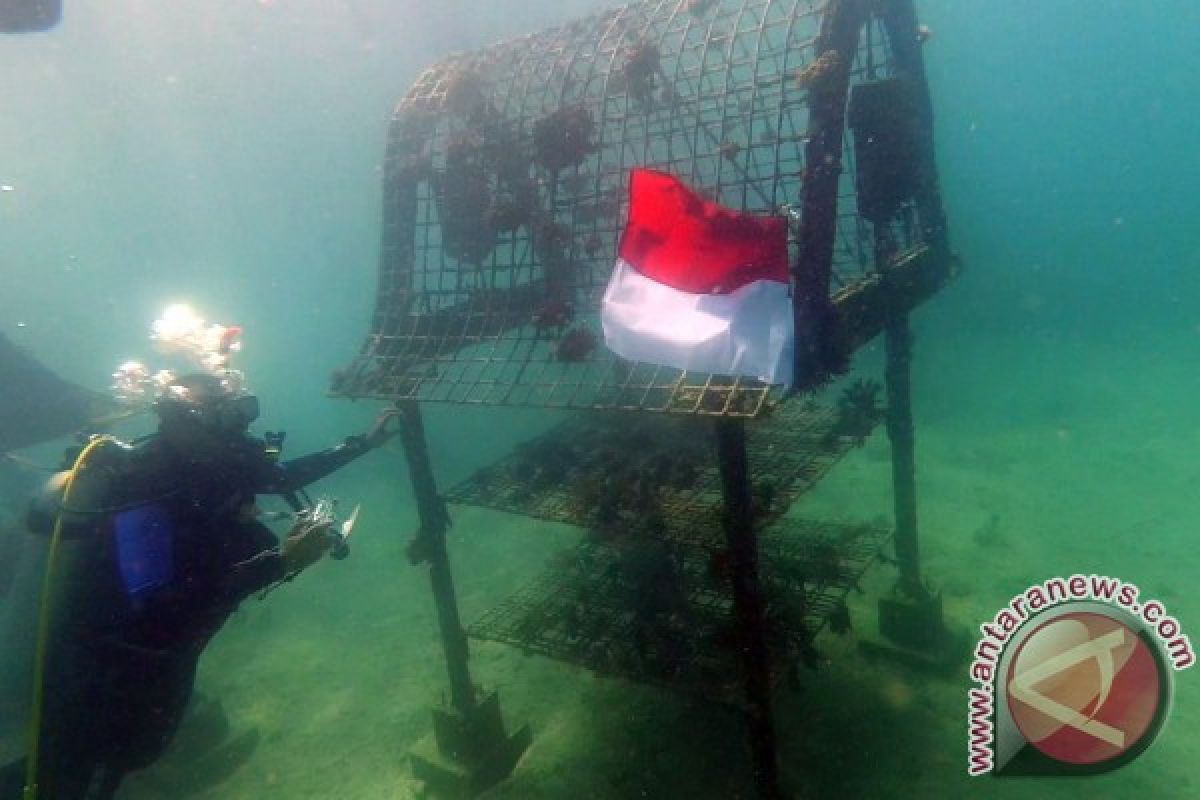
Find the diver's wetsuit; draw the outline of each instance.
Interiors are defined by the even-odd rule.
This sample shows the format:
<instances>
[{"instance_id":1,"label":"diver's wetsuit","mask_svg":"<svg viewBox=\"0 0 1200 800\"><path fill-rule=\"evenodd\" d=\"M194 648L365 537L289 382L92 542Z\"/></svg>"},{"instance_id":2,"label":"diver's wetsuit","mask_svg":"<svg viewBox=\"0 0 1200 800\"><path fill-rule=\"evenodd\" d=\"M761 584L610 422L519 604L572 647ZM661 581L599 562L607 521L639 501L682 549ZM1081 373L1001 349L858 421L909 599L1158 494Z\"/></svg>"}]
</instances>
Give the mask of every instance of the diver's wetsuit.
<instances>
[{"instance_id":1,"label":"diver's wetsuit","mask_svg":"<svg viewBox=\"0 0 1200 800\"><path fill-rule=\"evenodd\" d=\"M266 458L260 441L247 436L230 442L224 458L203 464L173 450L155 436L130 451L113 446L95 454L98 468L112 471L114 491L105 508L63 531L84 549L81 576L55 600L56 616L63 621L48 654L40 759L39 797L45 800L111 798L125 773L146 766L159 757L174 734L193 688L197 661L206 644L245 597L286 577L278 538L249 512L256 494L290 494L346 464L369 449L364 437L351 437L337 447L277 465ZM141 509L155 505L154 519L170 523L169 565L158 585L132 593L121 565L116 518L124 511ZM0 771L0 800L19 798L24 764L14 764ZM47 533L53 528L53 513L35 506L30 515L31 530Z\"/></svg>"}]
</instances>

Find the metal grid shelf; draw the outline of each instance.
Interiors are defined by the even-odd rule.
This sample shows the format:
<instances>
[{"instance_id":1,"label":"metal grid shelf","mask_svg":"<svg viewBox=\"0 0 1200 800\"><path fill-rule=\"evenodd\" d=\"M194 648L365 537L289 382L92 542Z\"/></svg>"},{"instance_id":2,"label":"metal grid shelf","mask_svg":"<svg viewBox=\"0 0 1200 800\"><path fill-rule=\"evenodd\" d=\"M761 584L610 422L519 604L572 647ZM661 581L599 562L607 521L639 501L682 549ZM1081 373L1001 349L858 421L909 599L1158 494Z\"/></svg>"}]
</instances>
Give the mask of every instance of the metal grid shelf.
<instances>
[{"instance_id":1,"label":"metal grid shelf","mask_svg":"<svg viewBox=\"0 0 1200 800\"><path fill-rule=\"evenodd\" d=\"M617 541L588 541L565 553L533 583L488 612L467 630L471 637L512 645L524 651L581 666L598 673L656 685L732 705L741 705L741 674L729 584L722 567L721 551L634 538ZM857 526L789 519L763 531L761 567L773 684L794 672L798 665L814 658L814 638L827 624L840 633L850 624L844 598L883 549L892 532L887 528L868 525Z\"/></svg>"},{"instance_id":2,"label":"metal grid shelf","mask_svg":"<svg viewBox=\"0 0 1200 800\"><path fill-rule=\"evenodd\" d=\"M617 417L605 415L576 415L450 489L444 496L448 502L477 506L596 529L637 528L658 539L693 543L720 543L722 535L718 521L722 505L719 476L711 450L711 437L703 420L663 416ZM866 436L876 419L867 419L850 435L841 435L840 414L811 402L784 404L748 427L748 458L757 525L765 525L783 513L799 496L816 484L839 459Z\"/></svg>"}]
</instances>

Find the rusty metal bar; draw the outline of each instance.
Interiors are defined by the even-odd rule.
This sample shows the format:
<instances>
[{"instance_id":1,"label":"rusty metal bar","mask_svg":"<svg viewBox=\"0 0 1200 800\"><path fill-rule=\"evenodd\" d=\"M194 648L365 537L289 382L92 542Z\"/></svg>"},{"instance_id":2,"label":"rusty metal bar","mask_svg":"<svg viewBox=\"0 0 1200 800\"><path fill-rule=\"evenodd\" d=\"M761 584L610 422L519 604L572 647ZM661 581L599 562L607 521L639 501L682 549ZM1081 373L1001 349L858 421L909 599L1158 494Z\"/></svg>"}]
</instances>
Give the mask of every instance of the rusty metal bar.
<instances>
[{"instance_id":1,"label":"rusty metal bar","mask_svg":"<svg viewBox=\"0 0 1200 800\"><path fill-rule=\"evenodd\" d=\"M919 564L915 464L915 438L911 405L911 335L906 314L899 313L889 317L885 331L885 347L886 353L885 380L887 404L886 427L891 447L894 511L895 515L895 548L902 591L910 597L924 596Z\"/></svg>"},{"instance_id":2,"label":"rusty metal bar","mask_svg":"<svg viewBox=\"0 0 1200 800\"><path fill-rule=\"evenodd\" d=\"M842 0L829 3L816 44L817 58L808 77L810 113L804 172L798 259L794 267L795 371L797 385L808 385L827 373L841 368L848 354L843 352L836 335L837 318L830 301L830 280L838 214L838 193L843 164L846 101L852 61L869 10L865 0Z\"/></svg>"},{"instance_id":3,"label":"rusty metal bar","mask_svg":"<svg viewBox=\"0 0 1200 800\"><path fill-rule=\"evenodd\" d=\"M771 696L770 661L764 630L764 604L759 577L757 536L752 521L752 502L747 461L745 428L742 420L720 419L716 421L717 454L724 501L723 527L725 531L738 641L742 656L752 755L759 800L774 800L781 797Z\"/></svg>"},{"instance_id":4,"label":"rusty metal bar","mask_svg":"<svg viewBox=\"0 0 1200 800\"><path fill-rule=\"evenodd\" d=\"M467 637L461 624L445 540L445 533L449 526L449 516L438 493L429 457L422 417L417 402L409 401L400 405L400 433L406 456L420 521L418 534L410 546L409 553L414 563L428 564L448 674L453 708L465 713L474 707L475 691L469 674Z\"/></svg>"}]
</instances>

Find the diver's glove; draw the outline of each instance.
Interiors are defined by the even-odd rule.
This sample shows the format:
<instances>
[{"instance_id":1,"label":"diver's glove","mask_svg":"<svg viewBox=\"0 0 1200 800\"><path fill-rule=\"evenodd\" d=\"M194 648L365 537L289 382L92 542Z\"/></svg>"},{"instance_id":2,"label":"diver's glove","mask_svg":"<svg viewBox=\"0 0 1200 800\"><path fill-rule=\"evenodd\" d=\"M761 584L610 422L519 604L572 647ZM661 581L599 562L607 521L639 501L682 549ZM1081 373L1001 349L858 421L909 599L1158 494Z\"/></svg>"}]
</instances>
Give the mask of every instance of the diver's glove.
<instances>
[{"instance_id":1,"label":"diver's glove","mask_svg":"<svg viewBox=\"0 0 1200 800\"><path fill-rule=\"evenodd\" d=\"M311 521L302 517L293 527L282 544L282 555L285 575L290 576L298 573L322 558L330 548L334 538L329 531L332 520Z\"/></svg>"}]
</instances>

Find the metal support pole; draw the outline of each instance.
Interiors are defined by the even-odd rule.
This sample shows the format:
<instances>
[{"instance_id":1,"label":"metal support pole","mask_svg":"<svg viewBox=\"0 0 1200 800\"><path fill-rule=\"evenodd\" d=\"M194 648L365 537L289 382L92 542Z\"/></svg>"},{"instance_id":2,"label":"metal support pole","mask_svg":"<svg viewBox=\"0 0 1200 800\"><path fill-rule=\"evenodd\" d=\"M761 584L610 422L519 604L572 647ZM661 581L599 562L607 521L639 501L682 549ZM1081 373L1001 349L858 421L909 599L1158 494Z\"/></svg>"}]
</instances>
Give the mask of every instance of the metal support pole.
<instances>
[{"instance_id":1,"label":"metal support pole","mask_svg":"<svg viewBox=\"0 0 1200 800\"><path fill-rule=\"evenodd\" d=\"M723 525L727 544L733 592L733 605L739 645L742 655L751 749L758 795L761 800L776 800L781 797L771 699L769 655L764 632L764 603L759 579L757 537L752 523L751 500L744 423L739 419L720 418L716 424L718 461L724 505Z\"/></svg>"},{"instance_id":2,"label":"metal support pole","mask_svg":"<svg viewBox=\"0 0 1200 800\"><path fill-rule=\"evenodd\" d=\"M917 668L949 674L965 651L963 638L947 628L944 618L941 593L931 590L922 578L919 559L915 467L915 441L911 402L911 374L912 346L907 312L889 308L884 330L886 358L885 373L887 408L886 426L891 446L895 524L895 547L899 576L893 592L879 600L879 630L888 645L859 640L865 649L887 652Z\"/></svg>"},{"instance_id":3,"label":"metal support pole","mask_svg":"<svg viewBox=\"0 0 1200 800\"><path fill-rule=\"evenodd\" d=\"M420 519L420 528L408 551L412 563L428 563L451 690L450 708L434 708L434 734L411 751L414 774L425 783L433 797L461 799L474 797L508 776L532 740L528 725L509 735L505 730L497 693L491 692L478 699L469 673L467 639L460 620L445 539L450 522L445 506L436 489L420 410L416 400L400 402L401 432Z\"/></svg>"},{"instance_id":4,"label":"metal support pole","mask_svg":"<svg viewBox=\"0 0 1200 800\"><path fill-rule=\"evenodd\" d=\"M918 551L917 512L915 470L915 439L911 403L911 336L906 313L890 312L885 327L885 344L886 358L885 375L887 410L886 427L891 446L895 523L895 548L899 572L899 587L902 594L912 598L923 598L927 594L920 575Z\"/></svg>"},{"instance_id":5,"label":"metal support pole","mask_svg":"<svg viewBox=\"0 0 1200 800\"><path fill-rule=\"evenodd\" d=\"M887 271L895 250L886 225L876 224L875 259L878 271L883 275L887 304L884 321L886 409L886 429L890 440L895 526L894 543L899 575L893 593L879 600L880 634L891 644L881 646L862 640L859 644L869 649L884 650L902 658L912 665L941 671L951 668L957 656L958 645L944 623L941 594L930 591L922 577L919 559L914 431L911 392L912 339L907 311L899 300L903 293L896 277Z\"/></svg>"},{"instance_id":6,"label":"metal support pole","mask_svg":"<svg viewBox=\"0 0 1200 800\"><path fill-rule=\"evenodd\" d=\"M450 684L452 706L461 712L473 708L475 695L469 672L467 639L461 624L445 541L445 534L450 522L444 503L438 494L429 456L421 412L415 400L400 403L401 437L409 467L410 477L418 509L420 527L416 538L410 547L410 555L415 562L428 564Z\"/></svg>"}]
</instances>

